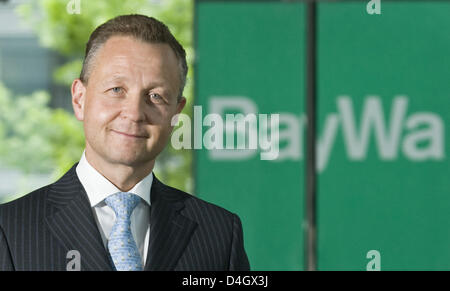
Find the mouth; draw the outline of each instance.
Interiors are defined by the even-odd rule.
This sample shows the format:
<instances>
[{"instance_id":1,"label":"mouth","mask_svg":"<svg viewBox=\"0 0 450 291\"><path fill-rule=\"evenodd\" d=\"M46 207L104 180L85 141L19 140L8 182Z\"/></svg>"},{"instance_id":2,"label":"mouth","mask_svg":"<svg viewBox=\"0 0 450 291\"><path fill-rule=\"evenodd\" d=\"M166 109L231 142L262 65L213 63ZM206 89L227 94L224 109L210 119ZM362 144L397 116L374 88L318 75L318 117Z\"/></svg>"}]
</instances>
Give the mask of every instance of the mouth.
<instances>
[{"instance_id":1,"label":"mouth","mask_svg":"<svg viewBox=\"0 0 450 291\"><path fill-rule=\"evenodd\" d=\"M148 137L149 136L144 135L128 133L121 132L116 130L111 129L111 131L112 131L118 134L122 135L126 137L132 138L143 139L147 139Z\"/></svg>"}]
</instances>

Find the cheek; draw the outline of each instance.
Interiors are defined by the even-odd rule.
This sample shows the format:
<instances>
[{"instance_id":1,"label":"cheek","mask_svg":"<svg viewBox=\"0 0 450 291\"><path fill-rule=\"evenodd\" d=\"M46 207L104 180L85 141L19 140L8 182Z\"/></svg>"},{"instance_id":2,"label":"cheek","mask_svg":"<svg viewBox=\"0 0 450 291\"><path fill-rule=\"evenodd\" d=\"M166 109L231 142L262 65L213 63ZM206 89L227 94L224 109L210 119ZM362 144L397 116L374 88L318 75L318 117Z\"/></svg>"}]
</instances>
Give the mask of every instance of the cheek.
<instances>
[{"instance_id":1,"label":"cheek","mask_svg":"<svg viewBox=\"0 0 450 291\"><path fill-rule=\"evenodd\" d=\"M160 149L162 149L166 144L170 136L171 131L170 124L164 123L151 125L150 129L151 135L152 138L149 141L148 146L149 148L154 147Z\"/></svg>"},{"instance_id":2,"label":"cheek","mask_svg":"<svg viewBox=\"0 0 450 291\"><path fill-rule=\"evenodd\" d=\"M160 136L164 138L167 135L169 135L172 129L171 122L172 118L174 115L171 111L166 108L164 109L166 110L161 110L158 114L157 122L153 124L157 125L157 129L160 133Z\"/></svg>"},{"instance_id":3,"label":"cheek","mask_svg":"<svg viewBox=\"0 0 450 291\"><path fill-rule=\"evenodd\" d=\"M158 124L164 129L171 127L171 121L173 117L176 113L176 107L163 107L165 108L161 108L157 114L158 118Z\"/></svg>"},{"instance_id":4,"label":"cheek","mask_svg":"<svg viewBox=\"0 0 450 291\"><path fill-rule=\"evenodd\" d=\"M158 126L164 123L164 117L166 113L163 108L158 107L154 106L151 106L145 110L146 118L147 122L152 125Z\"/></svg>"},{"instance_id":5,"label":"cheek","mask_svg":"<svg viewBox=\"0 0 450 291\"><path fill-rule=\"evenodd\" d=\"M102 127L106 127L106 126L113 118L116 110L114 108L111 104L105 104L105 102L101 102L97 101L98 102L93 102L89 103L85 111L85 128L89 130L90 129L94 129L98 130Z\"/></svg>"}]
</instances>

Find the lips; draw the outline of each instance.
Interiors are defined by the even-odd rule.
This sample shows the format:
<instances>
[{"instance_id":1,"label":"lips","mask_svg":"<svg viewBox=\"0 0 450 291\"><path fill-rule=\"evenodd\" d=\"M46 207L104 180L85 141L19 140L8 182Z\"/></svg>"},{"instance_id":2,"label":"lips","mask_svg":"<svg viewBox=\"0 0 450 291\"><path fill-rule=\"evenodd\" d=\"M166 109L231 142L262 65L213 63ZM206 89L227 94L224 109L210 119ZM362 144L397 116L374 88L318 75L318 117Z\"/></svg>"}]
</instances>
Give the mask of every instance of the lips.
<instances>
[{"instance_id":1,"label":"lips","mask_svg":"<svg viewBox=\"0 0 450 291\"><path fill-rule=\"evenodd\" d=\"M121 132L122 131L114 130L112 128L112 131L116 133L127 137L134 138L139 138L144 139L148 138L148 135L141 134L137 133Z\"/></svg>"}]
</instances>

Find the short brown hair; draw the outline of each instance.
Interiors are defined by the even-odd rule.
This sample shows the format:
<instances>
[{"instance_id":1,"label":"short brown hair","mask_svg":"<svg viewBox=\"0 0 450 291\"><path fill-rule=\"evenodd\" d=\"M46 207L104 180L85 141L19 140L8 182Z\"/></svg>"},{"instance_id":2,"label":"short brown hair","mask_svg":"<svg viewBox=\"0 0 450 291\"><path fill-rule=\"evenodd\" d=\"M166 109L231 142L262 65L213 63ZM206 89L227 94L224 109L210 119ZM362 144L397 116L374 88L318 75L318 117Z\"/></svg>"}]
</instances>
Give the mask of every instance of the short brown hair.
<instances>
[{"instance_id":1,"label":"short brown hair","mask_svg":"<svg viewBox=\"0 0 450 291\"><path fill-rule=\"evenodd\" d=\"M171 33L168 27L163 23L154 18L136 14L118 16L97 27L91 35L86 46L85 56L80 76L82 82L87 84L91 70L93 59L98 51L102 46L110 37L119 35L124 36L130 36L148 43L164 43L170 46L178 59L180 66L180 79L181 83L178 99L180 99L186 82L187 69L186 52L182 46Z\"/></svg>"}]
</instances>

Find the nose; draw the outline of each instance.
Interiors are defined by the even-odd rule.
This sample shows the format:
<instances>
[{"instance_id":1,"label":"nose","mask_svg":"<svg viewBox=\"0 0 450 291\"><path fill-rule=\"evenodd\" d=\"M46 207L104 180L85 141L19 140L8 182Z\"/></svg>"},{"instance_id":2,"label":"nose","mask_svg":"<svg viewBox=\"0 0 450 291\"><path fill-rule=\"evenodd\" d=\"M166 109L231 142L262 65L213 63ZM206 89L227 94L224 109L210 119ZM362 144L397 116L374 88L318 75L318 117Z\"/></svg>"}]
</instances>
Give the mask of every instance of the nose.
<instances>
[{"instance_id":1,"label":"nose","mask_svg":"<svg viewBox=\"0 0 450 291\"><path fill-rule=\"evenodd\" d=\"M145 110L145 105L143 100L144 98L139 94L133 94L126 97L129 97L124 99L124 103L122 109L122 117L130 120L131 121L136 122L136 123L144 121L146 119Z\"/></svg>"}]
</instances>

